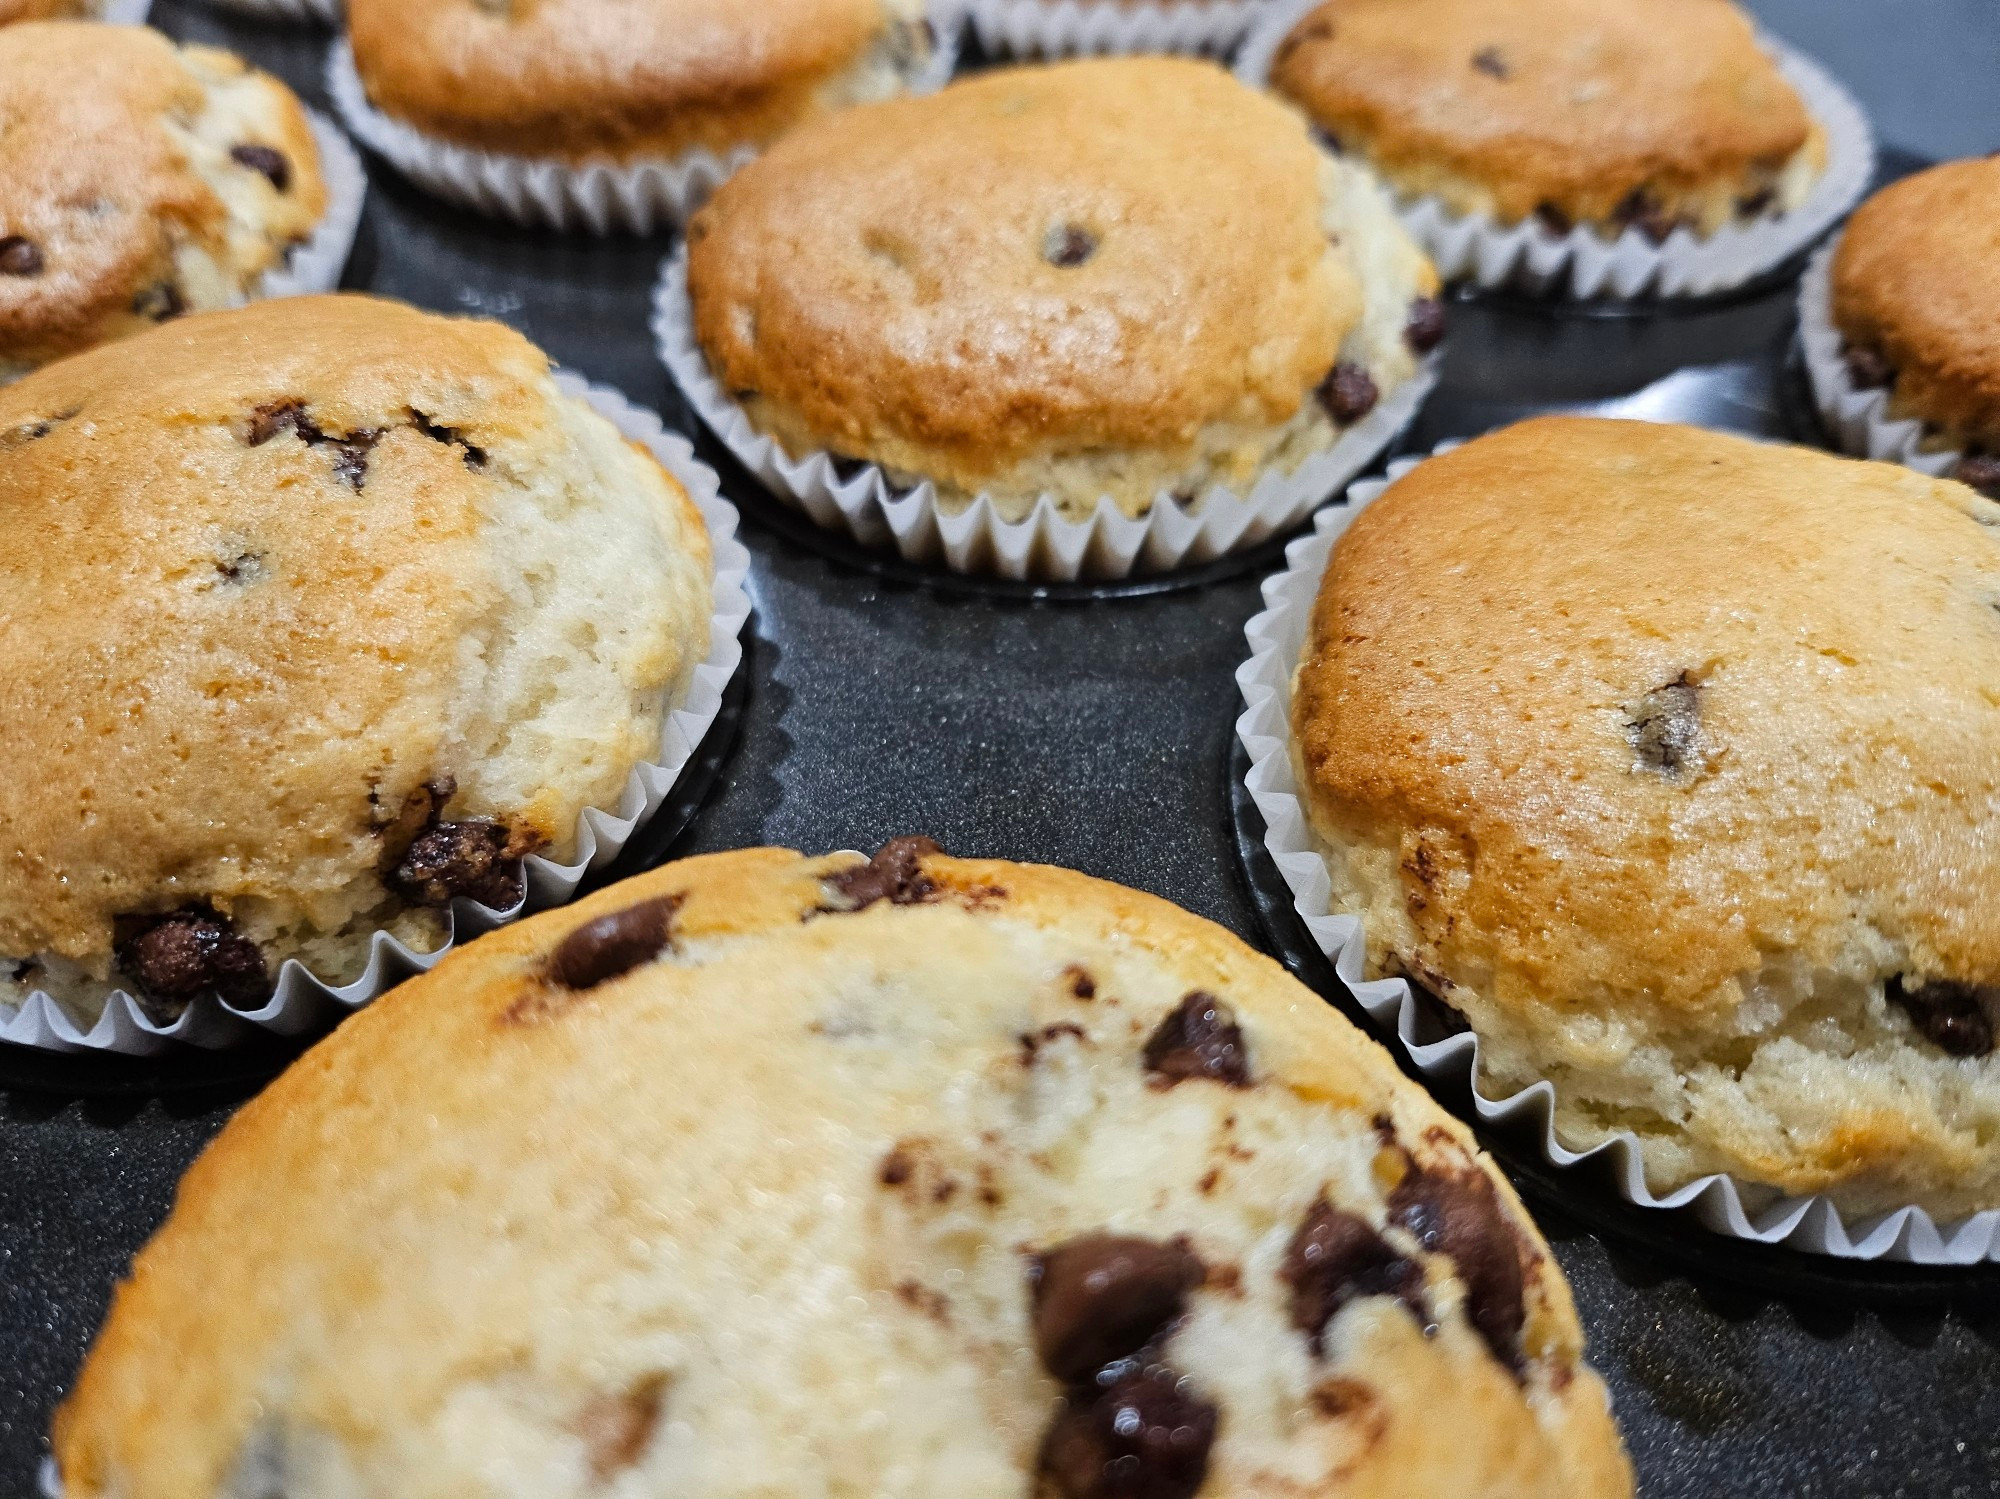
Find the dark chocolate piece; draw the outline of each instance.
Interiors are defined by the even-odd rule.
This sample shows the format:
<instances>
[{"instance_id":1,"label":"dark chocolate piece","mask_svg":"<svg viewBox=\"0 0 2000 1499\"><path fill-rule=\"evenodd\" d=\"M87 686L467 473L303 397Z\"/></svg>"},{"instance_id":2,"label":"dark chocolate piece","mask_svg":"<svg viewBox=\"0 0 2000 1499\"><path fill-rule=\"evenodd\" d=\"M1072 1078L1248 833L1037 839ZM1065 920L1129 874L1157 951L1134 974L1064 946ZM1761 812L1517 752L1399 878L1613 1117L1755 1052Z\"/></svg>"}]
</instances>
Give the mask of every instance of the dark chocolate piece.
<instances>
[{"instance_id":1,"label":"dark chocolate piece","mask_svg":"<svg viewBox=\"0 0 2000 1499\"><path fill-rule=\"evenodd\" d=\"M2000 990L1948 980L1906 981L1901 975L1890 978L1885 987L1886 997L1906 1011L1918 1032L1953 1057L1982 1057L1991 1053L1994 1046L1993 1010L2000 1007Z\"/></svg>"},{"instance_id":2,"label":"dark chocolate piece","mask_svg":"<svg viewBox=\"0 0 2000 1499\"><path fill-rule=\"evenodd\" d=\"M1400 1253L1361 1217L1332 1206L1322 1194L1306 1214L1288 1247L1279 1275L1291 1289L1289 1308L1292 1324L1306 1336L1315 1356L1322 1354L1324 1331L1331 1318L1352 1300L1370 1296L1393 1296L1409 1307L1422 1323L1431 1320L1424 1299L1424 1278L1420 1266Z\"/></svg>"},{"instance_id":3,"label":"dark chocolate piece","mask_svg":"<svg viewBox=\"0 0 2000 1499\"><path fill-rule=\"evenodd\" d=\"M1248 1087L1251 1081L1246 1043L1230 1009L1210 994L1194 990L1155 1029L1143 1050L1144 1063L1157 1086L1170 1087L1187 1080L1208 1080L1234 1087Z\"/></svg>"},{"instance_id":4,"label":"dark chocolate piece","mask_svg":"<svg viewBox=\"0 0 2000 1499\"><path fill-rule=\"evenodd\" d=\"M1066 1241L1034 1259L1029 1270L1033 1296L1033 1326L1037 1352L1048 1372L1068 1382L1084 1381L1105 1364L1136 1354L1181 1315L1188 1292L1201 1284L1206 1274L1199 1258L1181 1245L1132 1237L1092 1234Z\"/></svg>"},{"instance_id":5,"label":"dark chocolate piece","mask_svg":"<svg viewBox=\"0 0 2000 1499\"><path fill-rule=\"evenodd\" d=\"M573 930L551 954L550 971L555 981L573 990L588 990L648 962L673 945L672 922L684 896L674 894L647 900L597 918Z\"/></svg>"}]
</instances>

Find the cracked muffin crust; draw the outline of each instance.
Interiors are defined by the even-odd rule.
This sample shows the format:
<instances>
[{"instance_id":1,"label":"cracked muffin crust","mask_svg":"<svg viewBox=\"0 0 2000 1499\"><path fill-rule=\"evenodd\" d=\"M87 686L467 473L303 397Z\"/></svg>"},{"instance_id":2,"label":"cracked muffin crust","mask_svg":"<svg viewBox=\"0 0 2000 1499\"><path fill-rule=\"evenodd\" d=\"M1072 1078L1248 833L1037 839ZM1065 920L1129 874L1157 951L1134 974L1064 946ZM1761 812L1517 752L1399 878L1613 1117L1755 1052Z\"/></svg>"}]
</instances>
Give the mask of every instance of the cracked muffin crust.
<instances>
[{"instance_id":1,"label":"cracked muffin crust","mask_svg":"<svg viewBox=\"0 0 2000 1499\"><path fill-rule=\"evenodd\" d=\"M689 225L688 276L695 334L716 376L756 426L798 457L819 450L880 463L898 484L933 480L946 508L961 508L983 489L1009 520L1026 515L1044 492L1071 518L1087 518L1107 494L1127 516L1145 514L1163 489L1194 505L1213 483L1246 488L1266 466L1289 472L1408 379L1444 332L1434 270L1397 223L1374 179L1315 148L1298 116L1205 62L1135 56L986 72L930 96L853 110L794 135L731 179ZM962 191L968 161L978 162L979 192Z\"/></svg>"},{"instance_id":2,"label":"cracked muffin crust","mask_svg":"<svg viewBox=\"0 0 2000 1499\"><path fill-rule=\"evenodd\" d=\"M43 989L87 1022L119 986L164 1020L209 988L240 1008L262 1003L287 956L335 984L360 976L378 927L421 949L438 945L445 903L459 894L504 909L521 898L519 858L531 849L566 856L582 807L615 804L633 765L658 753L663 716L705 654L710 606L709 542L698 511L676 482L597 414L555 389L545 356L511 330L356 296L286 298L194 317L47 367L0 392L0 497L11 531L0 557L0 747L11 770L0 782L0 1002Z\"/></svg>"},{"instance_id":3,"label":"cracked muffin crust","mask_svg":"<svg viewBox=\"0 0 2000 1499\"><path fill-rule=\"evenodd\" d=\"M2000 1204L1999 925L1985 896L2000 870L2000 508L1961 485L1904 469L1674 426L1550 417L1517 425L1420 464L1362 512L1332 550L1294 685L1292 728L1298 783L1331 875L1333 908L1365 918L1370 976L1401 973L1457 1010L1479 1036L1481 1077L1497 1095L1550 1079L1559 1135L1575 1149L1632 1131L1655 1191L1716 1171L1800 1195L1822 1192L1853 1213L1919 1204L1943 1222Z\"/></svg>"},{"instance_id":4,"label":"cracked muffin crust","mask_svg":"<svg viewBox=\"0 0 2000 1499\"><path fill-rule=\"evenodd\" d=\"M1321 1000L1222 930L1148 896L1059 869L941 857L927 839L896 839L871 860L758 848L674 863L473 943L350 1021L239 1114L184 1181L173 1218L138 1259L54 1432L70 1499L349 1495L878 1495L1186 1499L1196 1495L1627 1496L1631 1478L1558 1269L1513 1194L1463 1130Z\"/></svg>"},{"instance_id":5,"label":"cracked muffin crust","mask_svg":"<svg viewBox=\"0 0 2000 1499\"><path fill-rule=\"evenodd\" d=\"M721 154L739 145L761 146L825 111L902 92L929 61L935 41L919 0L633 0L349 0L347 25L358 74L374 106L429 136L476 149L570 161L671 157L699 147Z\"/></svg>"},{"instance_id":6,"label":"cracked muffin crust","mask_svg":"<svg viewBox=\"0 0 2000 1499\"><path fill-rule=\"evenodd\" d=\"M1883 189L1857 209L1843 233L1832 267L1832 317L1846 344L1848 374L1859 388L1889 386L1891 415L1920 420L1934 428L1941 445L1965 450L1957 476L1997 499L2000 490L2000 158L1988 157L1940 164Z\"/></svg>"},{"instance_id":7,"label":"cracked muffin crust","mask_svg":"<svg viewBox=\"0 0 2000 1499\"><path fill-rule=\"evenodd\" d=\"M1488 215L1508 225L1536 215L1554 234L1584 223L1611 237L1632 226L1658 242L1683 225L1702 238L1729 224L1799 207L1825 164L1824 132L1757 42L1750 20L1729 0L1419 0L1331 0L1301 19L1273 58L1270 80L1274 90L1298 103L1339 146L1365 157L1402 194L1438 196L1455 213Z\"/></svg>"},{"instance_id":8,"label":"cracked muffin crust","mask_svg":"<svg viewBox=\"0 0 2000 1499\"><path fill-rule=\"evenodd\" d=\"M60 356L148 328L182 313L227 307L257 295L261 278L315 231L327 205L318 154L304 110L285 85L218 48L180 47L148 28L50 20L0 28L0 236L0 377L11 376Z\"/></svg>"}]
</instances>

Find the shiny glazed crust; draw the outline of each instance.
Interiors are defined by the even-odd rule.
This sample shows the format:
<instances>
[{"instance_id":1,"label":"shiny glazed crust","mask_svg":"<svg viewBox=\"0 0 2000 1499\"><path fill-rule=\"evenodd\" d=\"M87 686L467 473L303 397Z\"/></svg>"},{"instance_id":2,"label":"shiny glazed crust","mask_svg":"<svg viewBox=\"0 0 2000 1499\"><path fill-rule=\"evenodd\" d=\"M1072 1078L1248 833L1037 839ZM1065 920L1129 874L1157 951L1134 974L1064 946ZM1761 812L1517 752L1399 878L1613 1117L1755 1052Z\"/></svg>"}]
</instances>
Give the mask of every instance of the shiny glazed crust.
<instances>
[{"instance_id":1,"label":"shiny glazed crust","mask_svg":"<svg viewBox=\"0 0 2000 1499\"><path fill-rule=\"evenodd\" d=\"M83 21L47 21L0 27L0 113L9 123L0 137L0 226L32 247L0 262L0 374L13 374L49 359L138 331L181 312L222 308L255 293L260 278L315 229L327 205L316 146L300 102L280 83L217 48L177 47L155 31ZM239 147L276 153L284 186L256 165L230 154Z\"/></svg>"},{"instance_id":2,"label":"shiny glazed crust","mask_svg":"<svg viewBox=\"0 0 2000 1499\"><path fill-rule=\"evenodd\" d=\"M491 151L560 159L669 157L699 146L719 153L741 144L763 145L830 105L894 90L898 54L906 65L921 47L919 0L621 0L351 0L347 19L358 73L376 107L434 137Z\"/></svg>"},{"instance_id":3,"label":"shiny glazed crust","mask_svg":"<svg viewBox=\"0 0 2000 1499\"><path fill-rule=\"evenodd\" d=\"M1471 1137L1321 1001L1222 930L1147 896L1058 869L928 856L894 897L853 910L855 859L759 849L677 862L471 944L349 1022L240 1113L186 1177L170 1222L140 1256L55 1428L55 1449L71 1499L208 1499L279 1486L292 1499L358 1492L490 1494L497 1461L514 1496L740 1494L747 1458L766 1493L1026 1494L1058 1390L1032 1352L1024 1254L1102 1227L1159 1238L1183 1231L1209 1277L1162 1348L1222 1412L1203 1493L1269 1496L1625 1496L1631 1479L1558 1270L1502 1178L1475 1159ZM1449 1258L1427 1262L1435 1336L1392 1298L1362 1295L1328 1322L1322 1355L1289 1323L1275 1270L1294 1225L1321 1191L1379 1222L1390 1182L1435 1167L1483 1181L1528 1280L1520 1384L1470 1328ZM1148 1031L1192 989L1222 997L1243 1028L1249 1083L1148 1080L1139 1055ZM579 927L652 900L669 906L668 949L578 991L558 980Z\"/></svg>"},{"instance_id":4,"label":"shiny glazed crust","mask_svg":"<svg viewBox=\"0 0 2000 1499\"><path fill-rule=\"evenodd\" d=\"M1404 973L1461 1011L1480 1035L1486 1086L1508 1093L1542 1077L1556 1082L1559 1131L1574 1146L1633 1130L1656 1188L1715 1171L1870 1212L1914 1202L1946 1221L2000 1202L2000 1057L1949 1053L1884 993L1894 985L2000 984L2000 925L1983 893L2000 872L2000 508L1965 487L1901 469L1667 425L1549 417L1520 424L1426 462L1389 487L1334 546L1295 683L1293 725L1301 787L1328 859L1336 908L1366 916L1371 973Z\"/></svg>"},{"instance_id":5,"label":"shiny glazed crust","mask_svg":"<svg viewBox=\"0 0 2000 1499\"><path fill-rule=\"evenodd\" d=\"M1128 514L1143 514L1161 488L1196 495L1212 479L1246 487L1269 460L1291 467L1337 434L1311 395L1340 358L1363 364L1384 394L1417 368L1402 335L1411 299L1436 291L1435 272L1394 221L1381 192L1314 148L1300 118L1204 62L1136 56L989 72L930 96L852 110L795 135L727 182L689 226L689 282L696 334L716 373L757 425L798 456L822 449L879 462L901 482L933 479L948 506L984 489L1021 513L1046 489L1083 516L1108 492ZM980 162L978 192L963 190L967 161Z\"/></svg>"},{"instance_id":6,"label":"shiny glazed crust","mask_svg":"<svg viewBox=\"0 0 2000 1499\"><path fill-rule=\"evenodd\" d=\"M1894 371L1893 412L1934 424L1952 446L1975 446L2000 454L2000 159L1990 157L1942 164L1893 184L1864 203L1849 221L1833 263L1833 319L1848 343L1878 353Z\"/></svg>"},{"instance_id":7,"label":"shiny glazed crust","mask_svg":"<svg viewBox=\"0 0 2000 1499\"><path fill-rule=\"evenodd\" d=\"M1439 195L1457 212L1489 214L1508 224L1540 212L1553 223L1620 227L1621 218L1665 224L1686 220L1706 235L1739 214L1797 206L1824 160L1822 132L1755 40L1749 20L1726 0L1331 0L1302 20L1274 57L1270 82L1348 148L1360 152L1403 193ZM1636 213L1633 194L1645 193L1650 213Z\"/></svg>"},{"instance_id":8,"label":"shiny glazed crust","mask_svg":"<svg viewBox=\"0 0 2000 1499\"><path fill-rule=\"evenodd\" d=\"M439 817L499 819L529 845L564 852L582 806L615 803L633 763L656 754L665 705L707 650L710 549L698 512L673 480L600 417L555 389L545 356L512 330L357 296L291 297L187 319L47 367L0 392L0 494L13 539L0 553L1 751L13 772L0 780L0 958L36 960L0 998L40 986L88 1011L106 990L120 921L207 903L263 948L271 973L289 955L342 982L360 971L372 927L402 919L383 877L417 829L408 818L429 787L455 782ZM436 914L423 910L406 936L434 935Z\"/></svg>"}]
</instances>

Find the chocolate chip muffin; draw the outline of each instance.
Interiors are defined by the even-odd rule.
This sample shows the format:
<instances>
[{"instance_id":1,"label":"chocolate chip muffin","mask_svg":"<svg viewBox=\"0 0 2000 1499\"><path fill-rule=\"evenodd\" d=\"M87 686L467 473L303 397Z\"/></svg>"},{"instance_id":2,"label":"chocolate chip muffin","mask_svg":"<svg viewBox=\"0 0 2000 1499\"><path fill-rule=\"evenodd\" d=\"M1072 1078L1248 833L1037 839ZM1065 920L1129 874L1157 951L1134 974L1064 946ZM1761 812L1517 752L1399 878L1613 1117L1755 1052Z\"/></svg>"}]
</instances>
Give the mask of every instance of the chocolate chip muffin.
<instances>
[{"instance_id":1,"label":"chocolate chip muffin","mask_svg":"<svg viewBox=\"0 0 2000 1499\"><path fill-rule=\"evenodd\" d=\"M710 550L700 516L676 482L585 405L556 391L543 354L503 326L435 317L387 301L341 296L286 298L184 320L49 366L0 392L0 495L11 543L0 551L0 747L10 771L0 779L0 1002L43 989L81 1018L122 987L163 1021L209 990L242 1009L262 1003L287 957L334 983L358 977L377 928L420 948L436 946L453 896L504 909L520 901L523 854L567 855L583 807L615 804L634 764L658 755L663 716L707 650Z\"/></svg>"},{"instance_id":2,"label":"chocolate chip muffin","mask_svg":"<svg viewBox=\"0 0 2000 1499\"><path fill-rule=\"evenodd\" d=\"M763 146L804 121L841 106L900 92L928 61L935 41L919 0L767 0L755 5L705 0L349 0L348 21L356 69L370 100L380 111L438 140L489 151L572 162L672 157L698 147L719 153L740 145Z\"/></svg>"},{"instance_id":3,"label":"chocolate chip muffin","mask_svg":"<svg viewBox=\"0 0 2000 1499\"><path fill-rule=\"evenodd\" d=\"M172 1219L136 1262L54 1431L68 1499L487 1492L498 1463L518 1496L802 1494L1124 1496L1616 1496L1631 1480L1559 1271L1512 1192L1460 1127L1316 996L1222 930L1150 897L1059 869L941 857L927 839L900 839L871 859L750 849L675 863L471 944L348 1023L235 1118L183 1183Z\"/></svg>"},{"instance_id":4,"label":"chocolate chip muffin","mask_svg":"<svg viewBox=\"0 0 2000 1499\"><path fill-rule=\"evenodd\" d=\"M2000 156L1942 164L1895 183L1864 203L1850 220L1834 257L1831 276L1833 322L1844 340L1848 375L1858 388L1889 388L1891 416L1916 419L1934 428L1939 446L1964 450L1957 477L2000 499Z\"/></svg>"},{"instance_id":5,"label":"chocolate chip muffin","mask_svg":"<svg viewBox=\"0 0 2000 1499\"><path fill-rule=\"evenodd\" d=\"M1682 226L1704 238L1725 225L1782 213L1803 204L1826 159L1823 131L1758 43L1748 17L1727 0L1330 0L1303 18L1272 58L1271 86L1303 107L1338 146L1367 158L1400 193L1436 197L1455 213L1487 215L1509 225L1533 217L1556 235L1585 224L1610 238L1632 227L1658 243Z\"/></svg>"},{"instance_id":6,"label":"chocolate chip muffin","mask_svg":"<svg viewBox=\"0 0 2000 1499\"><path fill-rule=\"evenodd\" d=\"M1332 549L1292 696L1297 779L1331 875L1334 909L1365 917L1370 975L1402 974L1458 1012L1479 1036L1484 1086L1500 1094L1551 1079L1559 1134L1575 1148L1631 1131L1656 1191L1714 1172L1865 1213L1916 1203L1944 1222L2000 1205L1999 927L1983 894L2000 874L2000 508L1962 485L1906 470L1674 426L1551 417L1515 426L1419 465L1362 512Z\"/></svg>"},{"instance_id":7,"label":"chocolate chip muffin","mask_svg":"<svg viewBox=\"0 0 2000 1499\"><path fill-rule=\"evenodd\" d=\"M156 31L52 20L0 28L0 197L0 377L12 377L51 359L134 333L187 312L227 307L256 295L262 278L311 235L328 206L316 147L304 109L284 85L217 48L176 46Z\"/></svg>"},{"instance_id":8,"label":"chocolate chip muffin","mask_svg":"<svg viewBox=\"0 0 2000 1499\"><path fill-rule=\"evenodd\" d=\"M930 96L852 110L795 134L728 182L689 225L688 283L696 335L716 376L756 426L798 457L820 450L880 464L899 485L931 480L948 510L985 491L1005 518L1020 519L1047 493L1070 518L1087 518L1106 495L1127 515L1144 515L1164 491L1192 507L1211 484L1247 487L1266 467L1287 471L1333 442L1416 369L1444 332L1433 269L1399 227L1374 179L1315 148L1300 117L1202 61L1136 56L983 73Z\"/></svg>"}]
</instances>

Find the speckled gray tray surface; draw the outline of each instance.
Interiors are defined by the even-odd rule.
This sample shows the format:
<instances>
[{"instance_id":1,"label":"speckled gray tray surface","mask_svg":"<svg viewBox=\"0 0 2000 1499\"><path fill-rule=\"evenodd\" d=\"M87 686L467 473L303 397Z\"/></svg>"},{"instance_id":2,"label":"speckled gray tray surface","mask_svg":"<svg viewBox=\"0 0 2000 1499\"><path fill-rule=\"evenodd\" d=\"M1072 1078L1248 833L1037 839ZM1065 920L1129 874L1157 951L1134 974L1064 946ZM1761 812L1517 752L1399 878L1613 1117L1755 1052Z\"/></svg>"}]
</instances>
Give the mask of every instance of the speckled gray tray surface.
<instances>
[{"instance_id":1,"label":"speckled gray tray surface","mask_svg":"<svg viewBox=\"0 0 2000 1499\"><path fill-rule=\"evenodd\" d=\"M1042 603L936 589L831 559L798 541L741 472L721 460L725 491L743 505L754 564L748 695L736 742L705 747L721 764L713 793L669 851L652 842L628 852L634 861L755 843L872 848L894 833L927 831L955 851L1062 863L1155 892L1261 942L1258 918L1234 854L1226 773L1245 620L1260 606L1255 571L1147 597ZM1981 1306L1871 1311L1801 1269L1797 1296L1749 1288L1671 1247L1595 1237L1541 1194L1530 1198L1570 1279L1648 1496L2000 1496L2000 1315ZM47 1425L128 1258L167 1212L175 1179L238 1103L285 1058L275 1050L100 1069L0 1056L0 1496L29 1496ZM1784 390L1789 285L1705 309L1649 318L1564 316L1506 302L1456 306L1445 383L1407 443L1416 450L1550 406L1592 405L1792 436ZM568 365L687 425L646 336L646 298L666 240L569 240L502 227L435 206L371 162L372 194L347 283L443 310L482 312L513 323ZM1833 65L1886 122L1949 110L1928 151L2000 147L2000 9L1989 0L1759 0L1767 21ZM234 45L317 101L325 34L244 23L173 0L158 0L154 20L178 36Z\"/></svg>"}]
</instances>

